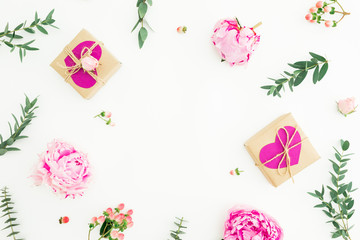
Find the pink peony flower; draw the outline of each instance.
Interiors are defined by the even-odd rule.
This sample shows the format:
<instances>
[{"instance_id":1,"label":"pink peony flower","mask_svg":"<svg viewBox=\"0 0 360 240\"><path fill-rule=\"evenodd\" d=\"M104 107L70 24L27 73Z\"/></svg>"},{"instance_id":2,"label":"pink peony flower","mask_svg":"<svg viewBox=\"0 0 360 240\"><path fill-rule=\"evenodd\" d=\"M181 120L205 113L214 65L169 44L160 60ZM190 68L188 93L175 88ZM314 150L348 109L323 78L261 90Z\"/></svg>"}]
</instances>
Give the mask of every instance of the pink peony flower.
<instances>
[{"instance_id":1,"label":"pink peony flower","mask_svg":"<svg viewBox=\"0 0 360 240\"><path fill-rule=\"evenodd\" d=\"M256 210L250 210L238 208L234 208L229 211L229 216L225 223L225 230L223 239L226 240L283 240L283 235L282 230L275 220L268 216Z\"/></svg>"},{"instance_id":2,"label":"pink peony flower","mask_svg":"<svg viewBox=\"0 0 360 240\"><path fill-rule=\"evenodd\" d=\"M356 110L355 98L353 97L345 99L339 101L337 104L338 104L338 108L339 112L343 114L345 116L352 113Z\"/></svg>"},{"instance_id":3,"label":"pink peony flower","mask_svg":"<svg viewBox=\"0 0 360 240\"><path fill-rule=\"evenodd\" d=\"M99 65L99 63L97 59L91 56L88 56L81 59L81 65L84 70L88 71L92 71L96 69Z\"/></svg>"},{"instance_id":4,"label":"pink peony flower","mask_svg":"<svg viewBox=\"0 0 360 240\"><path fill-rule=\"evenodd\" d=\"M53 190L66 198L69 197L75 198L77 196L82 196L85 188L89 181L90 176L89 163L86 155L82 152L78 151L71 145L65 142L57 140L52 141L54 142L49 143L47 151L43 153L39 156L39 163L33 177L35 184L38 185L45 183L50 186Z\"/></svg>"},{"instance_id":5,"label":"pink peony flower","mask_svg":"<svg viewBox=\"0 0 360 240\"><path fill-rule=\"evenodd\" d=\"M212 37L212 41L222 58L224 60L230 63L231 66L235 65L241 65L245 64L249 61L250 57L255 50L258 45L260 40L260 36L256 34L253 28L245 27L240 27L236 19L224 19L226 20L221 20L216 24L214 29L214 33Z\"/></svg>"}]
</instances>

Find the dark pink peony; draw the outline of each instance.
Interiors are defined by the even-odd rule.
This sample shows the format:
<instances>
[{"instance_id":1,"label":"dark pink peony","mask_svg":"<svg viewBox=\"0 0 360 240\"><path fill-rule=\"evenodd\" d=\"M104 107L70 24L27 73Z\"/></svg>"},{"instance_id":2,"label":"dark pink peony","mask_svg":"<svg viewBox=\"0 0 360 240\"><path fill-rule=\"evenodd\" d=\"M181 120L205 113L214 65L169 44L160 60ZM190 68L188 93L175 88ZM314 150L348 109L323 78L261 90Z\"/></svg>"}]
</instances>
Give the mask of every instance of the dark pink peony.
<instances>
[{"instance_id":1,"label":"dark pink peony","mask_svg":"<svg viewBox=\"0 0 360 240\"><path fill-rule=\"evenodd\" d=\"M223 239L226 240L283 240L283 235L282 230L275 220L268 216L256 210L250 210L238 208L234 208L229 211L229 216L225 223L225 230Z\"/></svg>"}]
</instances>

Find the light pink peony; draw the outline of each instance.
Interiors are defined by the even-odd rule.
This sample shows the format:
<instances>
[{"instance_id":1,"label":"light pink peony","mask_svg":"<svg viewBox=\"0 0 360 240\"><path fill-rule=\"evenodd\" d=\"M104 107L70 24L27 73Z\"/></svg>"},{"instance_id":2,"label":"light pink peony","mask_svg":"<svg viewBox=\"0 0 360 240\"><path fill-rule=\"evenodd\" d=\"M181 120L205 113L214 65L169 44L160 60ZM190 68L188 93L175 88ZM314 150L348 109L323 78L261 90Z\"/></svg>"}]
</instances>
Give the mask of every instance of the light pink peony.
<instances>
[{"instance_id":1,"label":"light pink peony","mask_svg":"<svg viewBox=\"0 0 360 240\"><path fill-rule=\"evenodd\" d=\"M81 65L83 69L87 71L91 71L95 70L98 66L99 64L98 60L91 56L88 56L81 59Z\"/></svg>"},{"instance_id":2,"label":"light pink peony","mask_svg":"<svg viewBox=\"0 0 360 240\"><path fill-rule=\"evenodd\" d=\"M353 97L345 99L339 101L337 104L338 104L338 108L339 112L343 114L345 116L354 112L357 106L356 106L355 102L355 98Z\"/></svg>"},{"instance_id":3,"label":"light pink peony","mask_svg":"<svg viewBox=\"0 0 360 240\"><path fill-rule=\"evenodd\" d=\"M250 57L258 45L260 40L260 36L256 34L253 28L245 27L240 27L236 19L224 19L226 20L221 20L215 25L214 32L212 39L213 43L220 54L222 59L230 63L230 65L241 65L245 64L249 61Z\"/></svg>"},{"instance_id":4,"label":"light pink peony","mask_svg":"<svg viewBox=\"0 0 360 240\"><path fill-rule=\"evenodd\" d=\"M225 223L225 230L223 239L226 240L283 240L283 235L282 230L275 220L268 216L256 210L250 210L238 208L234 208L229 211L229 216Z\"/></svg>"},{"instance_id":5,"label":"light pink peony","mask_svg":"<svg viewBox=\"0 0 360 240\"><path fill-rule=\"evenodd\" d=\"M89 163L86 155L78 151L70 144L57 140L55 140L49 144L46 152L42 153L39 157L39 163L33 177L35 184L38 185L45 183L51 187L56 192L64 196L65 198L70 197L74 198L77 196L82 196L90 177L89 167Z\"/></svg>"}]
</instances>

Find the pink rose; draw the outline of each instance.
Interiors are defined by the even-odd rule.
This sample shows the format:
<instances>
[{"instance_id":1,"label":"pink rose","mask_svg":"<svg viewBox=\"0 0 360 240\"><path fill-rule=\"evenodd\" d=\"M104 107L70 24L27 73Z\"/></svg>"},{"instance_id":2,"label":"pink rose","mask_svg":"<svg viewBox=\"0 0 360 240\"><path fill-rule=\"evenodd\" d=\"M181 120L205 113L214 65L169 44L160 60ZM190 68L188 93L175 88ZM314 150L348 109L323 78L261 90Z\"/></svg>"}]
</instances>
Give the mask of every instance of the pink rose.
<instances>
[{"instance_id":1,"label":"pink rose","mask_svg":"<svg viewBox=\"0 0 360 240\"><path fill-rule=\"evenodd\" d=\"M338 104L338 108L339 112L343 114L345 116L354 112L357 106L355 104L355 98L353 97L345 99L339 101L337 104Z\"/></svg>"},{"instance_id":2,"label":"pink rose","mask_svg":"<svg viewBox=\"0 0 360 240\"><path fill-rule=\"evenodd\" d=\"M91 71L95 70L98 66L99 64L98 60L91 56L88 56L81 59L82 68L87 71Z\"/></svg>"},{"instance_id":3,"label":"pink rose","mask_svg":"<svg viewBox=\"0 0 360 240\"><path fill-rule=\"evenodd\" d=\"M260 40L260 36L256 34L252 28L245 27L240 27L236 19L227 19L225 20L221 20L215 25L214 32L212 39L213 43L220 54L223 60L229 62L232 66L236 64L241 65L245 64L249 61L250 57L258 45Z\"/></svg>"},{"instance_id":4,"label":"pink rose","mask_svg":"<svg viewBox=\"0 0 360 240\"><path fill-rule=\"evenodd\" d=\"M66 198L69 196L73 198L83 195L83 192L89 180L90 175L89 168L89 163L86 155L78 151L70 144L57 140L55 140L49 144L47 151L39 155L39 163L33 176L36 186L45 183L51 187L56 192L62 195Z\"/></svg>"},{"instance_id":5,"label":"pink rose","mask_svg":"<svg viewBox=\"0 0 360 240\"><path fill-rule=\"evenodd\" d=\"M268 216L256 210L249 210L238 208L234 208L229 211L229 216L225 223L225 230L223 239L226 240L283 240L283 235L282 230L275 220Z\"/></svg>"}]
</instances>

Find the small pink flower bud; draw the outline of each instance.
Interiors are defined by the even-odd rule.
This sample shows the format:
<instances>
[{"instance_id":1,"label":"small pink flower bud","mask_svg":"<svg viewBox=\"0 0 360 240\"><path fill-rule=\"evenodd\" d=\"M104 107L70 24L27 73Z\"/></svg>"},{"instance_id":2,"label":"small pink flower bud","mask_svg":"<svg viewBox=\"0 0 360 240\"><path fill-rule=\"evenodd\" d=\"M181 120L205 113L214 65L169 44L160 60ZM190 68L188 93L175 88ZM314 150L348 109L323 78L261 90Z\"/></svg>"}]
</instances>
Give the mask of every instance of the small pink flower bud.
<instances>
[{"instance_id":1,"label":"small pink flower bud","mask_svg":"<svg viewBox=\"0 0 360 240\"><path fill-rule=\"evenodd\" d=\"M332 21L328 20L326 21L325 22L325 26L327 27L331 27L332 25Z\"/></svg>"},{"instance_id":2,"label":"small pink flower bud","mask_svg":"<svg viewBox=\"0 0 360 240\"><path fill-rule=\"evenodd\" d=\"M97 221L97 217L93 217L91 220L91 223L95 224Z\"/></svg>"},{"instance_id":3,"label":"small pink flower bud","mask_svg":"<svg viewBox=\"0 0 360 240\"><path fill-rule=\"evenodd\" d=\"M127 222L132 222L132 217L131 216L127 216L126 219Z\"/></svg>"},{"instance_id":4,"label":"small pink flower bud","mask_svg":"<svg viewBox=\"0 0 360 240\"><path fill-rule=\"evenodd\" d=\"M339 112L343 114L345 116L354 112L355 112L357 105L356 107L355 98L353 97L345 99L339 101L337 104L338 104L338 108Z\"/></svg>"},{"instance_id":5,"label":"small pink flower bud","mask_svg":"<svg viewBox=\"0 0 360 240\"><path fill-rule=\"evenodd\" d=\"M124 238L124 234L123 233L119 233L118 235L118 239L121 240L125 239Z\"/></svg>"},{"instance_id":6,"label":"small pink flower bud","mask_svg":"<svg viewBox=\"0 0 360 240\"><path fill-rule=\"evenodd\" d=\"M316 4L317 9L318 8L322 8L323 6L323 2L322 1L318 1Z\"/></svg>"},{"instance_id":7,"label":"small pink flower bud","mask_svg":"<svg viewBox=\"0 0 360 240\"><path fill-rule=\"evenodd\" d=\"M310 23L315 23L317 21L313 20L310 20Z\"/></svg>"},{"instance_id":8,"label":"small pink flower bud","mask_svg":"<svg viewBox=\"0 0 360 240\"><path fill-rule=\"evenodd\" d=\"M112 208L107 208L106 212L109 214L113 213L113 212Z\"/></svg>"},{"instance_id":9,"label":"small pink flower bud","mask_svg":"<svg viewBox=\"0 0 360 240\"><path fill-rule=\"evenodd\" d=\"M109 218L112 220L116 219L115 218L114 214L112 212L110 215L109 213Z\"/></svg>"},{"instance_id":10,"label":"small pink flower bud","mask_svg":"<svg viewBox=\"0 0 360 240\"><path fill-rule=\"evenodd\" d=\"M127 215L132 215L133 213L133 209L132 211L131 209L127 211Z\"/></svg>"},{"instance_id":11,"label":"small pink flower bud","mask_svg":"<svg viewBox=\"0 0 360 240\"><path fill-rule=\"evenodd\" d=\"M186 33L187 29L187 27L185 26L181 26L177 28L177 32L180 33Z\"/></svg>"},{"instance_id":12,"label":"small pink flower bud","mask_svg":"<svg viewBox=\"0 0 360 240\"><path fill-rule=\"evenodd\" d=\"M110 235L111 235L111 238L116 239L119 237L119 232L115 230L113 230Z\"/></svg>"},{"instance_id":13,"label":"small pink flower bud","mask_svg":"<svg viewBox=\"0 0 360 240\"><path fill-rule=\"evenodd\" d=\"M112 113L108 111L105 112L105 117L108 118L110 118L112 115Z\"/></svg>"},{"instance_id":14,"label":"small pink flower bud","mask_svg":"<svg viewBox=\"0 0 360 240\"><path fill-rule=\"evenodd\" d=\"M120 203L122 204L119 204L117 208L121 211L122 210L123 210L125 206L124 203Z\"/></svg>"},{"instance_id":15,"label":"small pink flower bud","mask_svg":"<svg viewBox=\"0 0 360 240\"><path fill-rule=\"evenodd\" d=\"M129 228L133 227L134 223L131 221L132 222L128 222L127 227Z\"/></svg>"},{"instance_id":16,"label":"small pink flower bud","mask_svg":"<svg viewBox=\"0 0 360 240\"><path fill-rule=\"evenodd\" d=\"M235 174L234 170L231 170L230 173L230 175L235 175Z\"/></svg>"},{"instance_id":17,"label":"small pink flower bud","mask_svg":"<svg viewBox=\"0 0 360 240\"><path fill-rule=\"evenodd\" d=\"M115 126L116 125L113 121L112 123L111 121L110 126Z\"/></svg>"},{"instance_id":18,"label":"small pink flower bud","mask_svg":"<svg viewBox=\"0 0 360 240\"><path fill-rule=\"evenodd\" d=\"M330 12L331 11L331 7L330 6L326 6L325 8L324 6L324 12Z\"/></svg>"},{"instance_id":19,"label":"small pink flower bud","mask_svg":"<svg viewBox=\"0 0 360 240\"><path fill-rule=\"evenodd\" d=\"M315 7L312 7L312 9L311 7L309 11L311 12L309 13L313 13L317 12L317 8Z\"/></svg>"},{"instance_id":20,"label":"small pink flower bud","mask_svg":"<svg viewBox=\"0 0 360 240\"><path fill-rule=\"evenodd\" d=\"M307 14L305 17L305 19L309 21L312 20L313 17L312 14Z\"/></svg>"},{"instance_id":21,"label":"small pink flower bud","mask_svg":"<svg viewBox=\"0 0 360 240\"><path fill-rule=\"evenodd\" d=\"M98 219L97 219L100 224L101 224L105 221L105 217L103 216L99 216Z\"/></svg>"}]
</instances>

